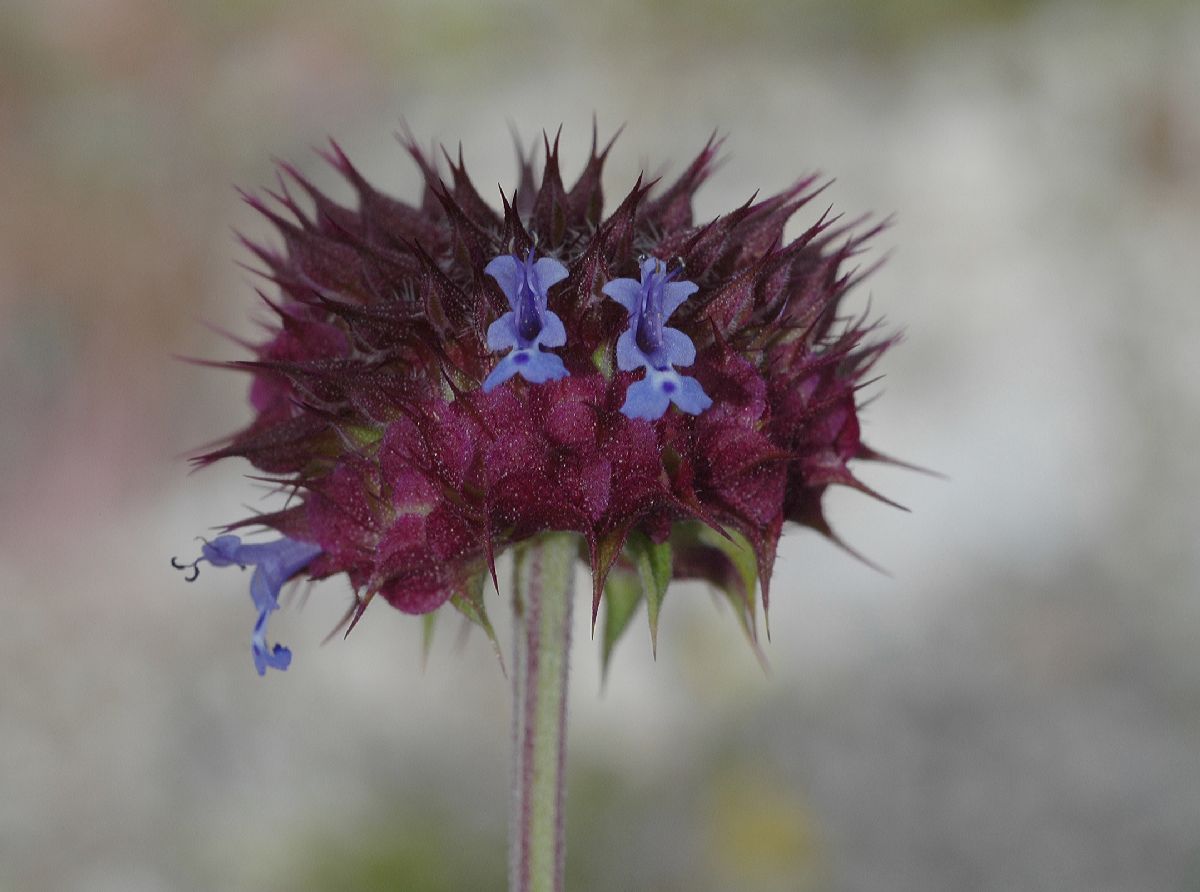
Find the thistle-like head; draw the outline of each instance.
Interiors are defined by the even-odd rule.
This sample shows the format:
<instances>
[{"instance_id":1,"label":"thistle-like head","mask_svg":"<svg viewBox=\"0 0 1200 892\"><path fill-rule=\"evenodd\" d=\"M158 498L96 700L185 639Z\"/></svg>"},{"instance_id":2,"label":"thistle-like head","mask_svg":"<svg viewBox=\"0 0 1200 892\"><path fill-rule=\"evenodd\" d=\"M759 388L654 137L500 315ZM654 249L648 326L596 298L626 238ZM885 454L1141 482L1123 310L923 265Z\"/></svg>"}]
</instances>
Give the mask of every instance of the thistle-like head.
<instances>
[{"instance_id":1,"label":"thistle-like head","mask_svg":"<svg viewBox=\"0 0 1200 892\"><path fill-rule=\"evenodd\" d=\"M350 617L355 621L375 595L408 613L428 613L448 602L486 626L481 587L499 552L543 531L579 532L594 578L593 617L608 584L652 564L663 587L670 578L703 578L724 590L753 636L756 577L766 604L777 541L788 520L833 536L820 507L830 484L866 489L849 470L853 460L881 458L860 441L857 396L866 374L890 342L862 320L847 319L838 306L860 276L844 267L875 231L832 230L825 217L790 243L782 237L788 219L817 193L813 177L703 224L692 220L691 198L710 172L718 146L711 141L673 184L663 187L638 181L606 217L600 175L611 145L593 151L570 189L561 180L557 142L548 141L538 187L531 161L521 159L520 186L498 211L477 193L459 156L445 179L414 142L405 145L426 178L419 204L400 202L374 189L335 145L327 156L358 193L354 208L336 204L288 164L273 203L248 198L280 231L280 249L247 242L279 292L267 300L275 329L251 361L232 364L252 374L253 422L199 462L240 455L292 494L282 511L249 519L304 547L303 562L252 563L289 576L346 576L359 595ZM310 199L302 205L288 180Z\"/></svg>"}]
</instances>

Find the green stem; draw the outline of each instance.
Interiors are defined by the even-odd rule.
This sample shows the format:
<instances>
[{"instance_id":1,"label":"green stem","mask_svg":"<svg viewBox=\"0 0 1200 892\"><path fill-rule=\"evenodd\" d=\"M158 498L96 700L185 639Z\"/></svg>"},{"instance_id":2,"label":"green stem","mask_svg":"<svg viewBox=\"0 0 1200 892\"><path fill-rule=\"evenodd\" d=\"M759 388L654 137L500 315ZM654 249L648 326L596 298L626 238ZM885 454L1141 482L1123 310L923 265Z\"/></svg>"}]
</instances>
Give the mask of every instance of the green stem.
<instances>
[{"instance_id":1,"label":"green stem","mask_svg":"<svg viewBox=\"0 0 1200 892\"><path fill-rule=\"evenodd\" d=\"M512 810L510 820L509 892L563 892L565 851L564 822L566 711L573 583L577 546L572 534L552 533L539 536L516 550L514 561L514 621L513 712L514 745Z\"/></svg>"}]
</instances>

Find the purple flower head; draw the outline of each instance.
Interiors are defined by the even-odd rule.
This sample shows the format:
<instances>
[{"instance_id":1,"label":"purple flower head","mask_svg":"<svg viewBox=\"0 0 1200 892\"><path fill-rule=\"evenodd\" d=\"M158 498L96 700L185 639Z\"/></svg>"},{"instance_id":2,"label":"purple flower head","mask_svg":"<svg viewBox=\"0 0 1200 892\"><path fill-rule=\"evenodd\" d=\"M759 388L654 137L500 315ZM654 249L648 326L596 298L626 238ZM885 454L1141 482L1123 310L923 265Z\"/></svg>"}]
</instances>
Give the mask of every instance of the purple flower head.
<instances>
[{"instance_id":1,"label":"purple flower head","mask_svg":"<svg viewBox=\"0 0 1200 892\"><path fill-rule=\"evenodd\" d=\"M264 675L267 667L286 669L290 663L291 651L279 644L270 647L265 640L267 619L270 613L279 607L278 596L283 584L302 570L323 551L319 546L287 538L265 543L243 543L238 535L226 534L202 545L200 557L190 564L182 564L173 558L172 563L177 569L190 569L189 582L197 578L199 562L206 561L215 567L237 565L243 568L253 565L255 570L251 580L250 592L253 603L259 614L252 637L252 652L258 673Z\"/></svg>"},{"instance_id":2,"label":"purple flower head","mask_svg":"<svg viewBox=\"0 0 1200 892\"><path fill-rule=\"evenodd\" d=\"M252 376L253 421L195 460L201 465L241 457L289 496L282 509L236 522L274 530L284 541L253 546L226 535L205 546L203 561L255 567L255 663L263 669L287 659L266 643L265 626L284 580L303 569L307 577L346 579L356 595L344 622L351 627L377 600L409 614L430 614L446 606L492 633L482 593L500 554L548 531L578 532L592 570L592 617L607 603L613 623L629 602L607 598L608 584L661 592L667 578L705 580L722 589L751 639L756 630L755 581L765 611L777 544L788 524L804 525L840 544L821 506L829 487L849 487L879 497L854 475L856 462L890 460L865 444L858 420L862 387L895 339L842 303L864 276L850 266L881 227L837 227L825 216L788 241L789 220L821 191L813 176L703 223L695 218L692 199L716 165L720 142L710 140L672 182L634 181L610 204L601 185L609 146L596 141L577 179L564 184L557 141L546 140L542 164L521 152L519 180L496 208L476 190L460 158L445 171L410 138L403 139L426 184L418 201L404 202L375 189L335 144L323 153L354 189L355 202L342 205L324 194L293 165L284 164L279 189L246 199L274 225L276 240L246 243L272 283L270 335L230 368ZM499 386L517 374L528 383Z\"/></svg>"},{"instance_id":3,"label":"purple flower head","mask_svg":"<svg viewBox=\"0 0 1200 892\"><path fill-rule=\"evenodd\" d=\"M485 268L485 273L495 279L504 293L511 309L492 323L487 332L487 346L494 351L506 350L510 351L483 381L483 392L489 392L517 373L533 384L567 377L568 373L560 357L542 351L540 347L560 347L566 345L566 331L559 316L547 308L549 288L566 278L569 270L556 260L545 256L535 261L532 247L523 262L515 255L506 254L495 257Z\"/></svg>"},{"instance_id":4,"label":"purple flower head","mask_svg":"<svg viewBox=\"0 0 1200 892\"><path fill-rule=\"evenodd\" d=\"M696 350L690 337L678 329L665 326L665 322L684 301L699 289L692 281L675 281L683 267L669 270L664 262L654 257L646 257L641 262L641 282L626 277L612 280L603 287L603 293L620 303L629 312L628 327L617 340L616 353L618 367L624 371L633 371L645 366L647 378L630 386L621 410L627 417L652 421L661 417L672 402L687 414L697 415L711 406L712 402L696 379L678 374L673 366L690 366L695 362Z\"/></svg>"}]
</instances>

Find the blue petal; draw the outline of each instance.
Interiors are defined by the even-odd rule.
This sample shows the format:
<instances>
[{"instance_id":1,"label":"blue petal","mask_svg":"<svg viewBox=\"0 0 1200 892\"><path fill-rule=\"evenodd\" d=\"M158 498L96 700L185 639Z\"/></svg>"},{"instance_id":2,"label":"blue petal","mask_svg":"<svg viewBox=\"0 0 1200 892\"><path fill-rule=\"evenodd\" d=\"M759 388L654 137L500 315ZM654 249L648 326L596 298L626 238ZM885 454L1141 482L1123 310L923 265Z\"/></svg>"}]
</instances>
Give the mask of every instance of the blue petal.
<instances>
[{"instance_id":1,"label":"blue petal","mask_svg":"<svg viewBox=\"0 0 1200 892\"><path fill-rule=\"evenodd\" d=\"M530 356L528 361L517 366L518 373L531 383L543 383L547 381L560 379L568 376L568 372L561 358L555 354L534 350L529 352Z\"/></svg>"},{"instance_id":2,"label":"blue petal","mask_svg":"<svg viewBox=\"0 0 1200 892\"><path fill-rule=\"evenodd\" d=\"M625 401L621 408L622 413L632 419L641 419L651 421L660 418L669 406L670 398L657 387L651 377L653 373L648 371L647 378L630 385L627 391Z\"/></svg>"},{"instance_id":3,"label":"blue petal","mask_svg":"<svg viewBox=\"0 0 1200 892\"><path fill-rule=\"evenodd\" d=\"M255 561L261 565L272 565L277 567L282 580L285 581L308 565L317 556L322 552L321 546L284 537L273 542L257 544L253 547L262 550L262 554Z\"/></svg>"},{"instance_id":4,"label":"blue petal","mask_svg":"<svg viewBox=\"0 0 1200 892\"><path fill-rule=\"evenodd\" d=\"M643 366L649 369L662 369L668 366L689 366L695 361L696 353L695 348L690 338L680 330L672 328L663 328L663 345L652 354L647 354L638 346L635 326L632 325L618 337L616 348L617 367L625 371L633 371Z\"/></svg>"},{"instance_id":5,"label":"blue petal","mask_svg":"<svg viewBox=\"0 0 1200 892\"><path fill-rule=\"evenodd\" d=\"M657 365L690 366L695 362L696 351L692 340L683 332L675 328L665 327L662 332L663 338L663 344L655 359Z\"/></svg>"},{"instance_id":6,"label":"blue petal","mask_svg":"<svg viewBox=\"0 0 1200 892\"><path fill-rule=\"evenodd\" d=\"M533 271L536 285L534 289L544 301L549 288L568 277L569 271L561 262L549 257L544 257L534 262Z\"/></svg>"},{"instance_id":7,"label":"blue petal","mask_svg":"<svg viewBox=\"0 0 1200 892\"><path fill-rule=\"evenodd\" d=\"M252 637L252 652L258 674L263 675L268 667L286 670L291 660L291 651L281 645L268 646L265 639L267 618L279 606L278 597L283 584L302 570L323 552L318 545L284 537L271 542L243 543L238 535L226 534L204 544L200 560L206 560L214 566L255 565L255 570L251 580L250 594L259 614Z\"/></svg>"},{"instance_id":8,"label":"blue petal","mask_svg":"<svg viewBox=\"0 0 1200 892\"><path fill-rule=\"evenodd\" d=\"M687 414L698 415L712 405L712 401L695 378L680 375L672 369L660 370L648 368L645 379L631 385L627 391L626 401L621 410L627 417L655 420L661 417L672 402Z\"/></svg>"},{"instance_id":9,"label":"blue petal","mask_svg":"<svg viewBox=\"0 0 1200 892\"><path fill-rule=\"evenodd\" d=\"M624 371L633 371L644 366L653 367L653 361L637 346L635 333L636 325L632 325L619 336L616 347L616 356L618 368Z\"/></svg>"},{"instance_id":10,"label":"blue petal","mask_svg":"<svg viewBox=\"0 0 1200 892\"><path fill-rule=\"evenodd\" d=\"M543 352L535 348L525 349L519 348L513 350L501 360L483 382L482 389L485 393L490 392L513 376L518 374L531 383L541 383L566 377L570 375L560 357L552 353Z\"/></svg>"},{"instance_id":11,"label":"blue petal","mask_svg":"<svg viewBox=\"0 0 1200 892\"><path fill-rule=\"evenodd\" d=\"M559 316L552 311L546 310L543 314L542 322L543 326L534 342L544 347L560 347L565 345L567 341L565 328Z\"/></svg>"},{"instance_id":12,"label":"blue petal","mask_svg":"<svg viewBox=\"0 0 1200 892\"><path fill-rule=\"evenodd\" d=\"M274 542L252 545L256 552L254 561L257 565L251 581L251 596L257 610L273 609L278 606L278 595L284 583L310 563L321 551L320 546L284 538Z\"/></svg>"},{"instance_id":13,"label":"blue petal","mask_svg":"<svg viewBox=\"0 0 1200 892\"><path fill-rule=\"evenodd\" d=\"M255 664L259 675L264 677L267 667L275 668L284 671L291 665L292 653L290 649L278 643L268 652L264 642L263 646L252 646Z\"/></svg>"},{"instance_id":14,"label":"blue petal","mask_svg":"<svg viewBox=\"0 0 1200 892\"><path fill-rule=\"evenodd\" d=\"M322 550L320 546L284 537L278 540L262 543L242 543L240 537L229 533L204 544L200 560L204 560L217 567L237 565L243 568L250 565L257 566L251 585L251 593L258 605L273 603L282 584L310 563Z\"/></svg>"},{"instance_id":15,"label":"blue petal","mask_svg":"<svg viewBox=\"0 0 1200 892\"><path fill-rule=\"evenodd\" d=\"M495 351L507 350L519 346L519 341L516 326L516 313L510 310L494 321L489 327L487 334L487 345L490 350Z\"/></svg>"},{"instance_id":16,"label":"blue petal","mask_svg":"<svg viewBox=\"0 0 1200 892\"><path fill-rule=\"evenodd\" d=\"M483 392L488 393L506 381L518 372L519 366L515 359L517 354L529 354L530 350L514 349L501 360L486 377L482 385Z\"/></svg>"},{"instance_id":17,"label":"blue petal","mask_svg":"<svg viewBox=\"0 0 1200 892\"><path fill-rule=\"evenodd\" d=\"M279 578L279 570L274 564L261 564L256 568L251 579L250 592L255 608L261 611L266 610L272 610L278 608L278 596L283 584L287 580Z\"/></svg>"},{"instance_id":18,"label":"blue petal","mask_svg":"<svg viewBox=\"0 0 1200 892\"><path fill-rule=\"evenodd\" d=\"M662 305L663 319L667 319L686 299L699 290L699 286L690 281L677 281L668 283L663 287Z\"/></svg>"},{"instance_id":19,"label":"blue petal","mask_svg":"<svg viewBox=\"0 0 1200 892\"><path fill-rule=\"evenodd\" d=\"M272 647L266 643L266 623L271 610L261 610L252 635L252 653L256 669L260 676L264 676L268 667L284 670L290 665L292 654L289 648L277 643Z\"/></svg>"},{"instance_id":20,"label":"blue petal","mask_svg":"<svg viewBox=\"0 0 1200 892\"><path fill-rule=\"evenodd\" d=\"M202 559L207 561L214 567L230 566L236 564L245 565L245 561L241 554L244 549L240 537L232 534L227 534L218 537L209 542L204 543L201 549Z\"/></svg>"},{"instance_id":21,"label":"blue petal","mask_svg":"<svg viewBox=\"0 0 1200 892\"><path fill-rule=\"evenodd\" d=\"M524 266L518 259L509 254L504 254L493 258L484 269L485 273L491 276L496 280L507 299L511 308L515 310L518 292L524 273Z\"/></svg>"},{"instance_id":22,"label":"blue petal","mask_svg":"<svg viewBox=\"0 0 1200 892\"><path fill-rule=\"evenodd\" d=\"M628 278L619 278L608 281L602 288L603 293L619 303L632 315L640 312L642 297L642 285L638 281Z\"/></svg>"},{"instance_id":23,"label":"blue petal","mask_svg":"<svg viewBox=\"0 0 1200 892\"><path fill-rule=\"evenodd\" d=\"M693 377L675 375L678 379L678 390L670 397L677 407L688 414L697 415L709 408L712 404L711 398L706 394L698 381Z\"/></svg>"}]
</instances>

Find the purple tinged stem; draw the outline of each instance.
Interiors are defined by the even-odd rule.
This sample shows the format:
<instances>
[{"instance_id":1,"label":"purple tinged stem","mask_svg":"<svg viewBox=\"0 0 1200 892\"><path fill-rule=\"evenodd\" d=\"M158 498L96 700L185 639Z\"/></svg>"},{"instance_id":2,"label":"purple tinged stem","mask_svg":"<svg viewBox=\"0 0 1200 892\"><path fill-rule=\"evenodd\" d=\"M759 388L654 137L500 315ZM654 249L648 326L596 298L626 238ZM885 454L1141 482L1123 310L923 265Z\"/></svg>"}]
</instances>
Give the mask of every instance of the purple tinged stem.
<instances>
[{"instance_id":1,"label":"purple tinged stem","mask_svg":"<svg viewBox=\"0 0 1200 892\"><path fill-rule=\"evenodd\" d=\"M509 892L562 892L564 880L565 856L565 829L564 818L565 776L566 712L574 564L577 547L572 535L555 533L541 535L521 548L514 562L513 791L510 833Z\"/></svg>"}]
</instances>

